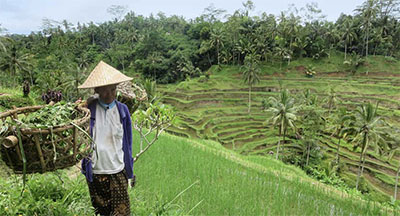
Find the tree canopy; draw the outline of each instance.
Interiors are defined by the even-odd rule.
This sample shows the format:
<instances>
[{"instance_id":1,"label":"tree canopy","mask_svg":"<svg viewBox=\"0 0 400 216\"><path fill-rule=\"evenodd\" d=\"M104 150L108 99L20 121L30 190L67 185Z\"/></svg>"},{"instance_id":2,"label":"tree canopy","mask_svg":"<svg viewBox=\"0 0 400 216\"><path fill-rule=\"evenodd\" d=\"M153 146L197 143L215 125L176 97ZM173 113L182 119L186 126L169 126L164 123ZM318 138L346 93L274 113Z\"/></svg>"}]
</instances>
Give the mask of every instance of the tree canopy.
<instances>
[{"instance_id":1,"label":"tree canopy","mask_svg":"<svg viewBox=\"0 0 400 216\"><path fill-rule=\"evenodd\" d=\"M63 88L65 82L70 82L69 74L78 68L82 71L94 67L99 60L103 60L125 73L138 73L159 83L179 82L189 77L198 76L214 64L243 65L248 55L258 55L261 61L278 61L285 64L296 58L309 57L316 59L329 56L332 50L361 56L382 55L400 58L400 43L399 0L367 0L354 10L354 14L342 14L335 22L327 21L317 4L310 4L300 9L292 8L276 16L265 12L257 16L250 16L257 6L250 0L243 3L243 7L230 14L213 6L207 7L202 15L190 20L175 15L167 17L163 12L145 17L132 11L126 13L126 7L114 5L108 11L116 17L112 20L97 24L92 22L72 24L66 21L43 20L43 30L36 32L32 32L28 35L4 35L5 30L1 28L3 34L0 38L0 54L2 61L1 77L17 73L18 83L27 79L35 85L46 80L47 88ZM63 74L66 76L54 77L53 74ZM50 76L54 78L43 79ZM14 55L13 60L9 57Z\"/></svg>"}]
</instances>

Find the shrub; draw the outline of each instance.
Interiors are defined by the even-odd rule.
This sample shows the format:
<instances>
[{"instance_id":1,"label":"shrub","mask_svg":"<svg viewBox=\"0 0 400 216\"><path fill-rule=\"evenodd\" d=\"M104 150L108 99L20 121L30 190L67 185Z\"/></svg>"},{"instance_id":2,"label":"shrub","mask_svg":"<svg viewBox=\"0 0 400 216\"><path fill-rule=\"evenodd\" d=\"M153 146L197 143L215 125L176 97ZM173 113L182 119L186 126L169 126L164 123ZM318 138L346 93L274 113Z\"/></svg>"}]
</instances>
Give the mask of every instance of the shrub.
<instances>
[{"instance_id":1,"label":"shrub","mask_svg":"<svg viewBox=\"0 0 400 216\"><path fill-rule=\"evenodd\" d=\"M18 177L13 179L5 180L0 178L0 188L7 188L7 190L2 190L0 193L0 215L93 215L93 210L91 206L86 184L82 181L70 181L67 177L65 183L53 173L48 173L50 174L33 175L27 183L25 188L23 191L22 180Z\"/></svg>"},{"instance_id":2,"label":"shrub","mask_svg":"<svg viewBox=\"0 0 400 216\"><path fill-rule=\"evenodd\" d=\"M17 107L21 107L35 105L35 103L33 99L29 97L18 96L6 94L7 95L0 96L0 110L6 110L13 109L13 106Z\"/></svg>"}]
</instances>

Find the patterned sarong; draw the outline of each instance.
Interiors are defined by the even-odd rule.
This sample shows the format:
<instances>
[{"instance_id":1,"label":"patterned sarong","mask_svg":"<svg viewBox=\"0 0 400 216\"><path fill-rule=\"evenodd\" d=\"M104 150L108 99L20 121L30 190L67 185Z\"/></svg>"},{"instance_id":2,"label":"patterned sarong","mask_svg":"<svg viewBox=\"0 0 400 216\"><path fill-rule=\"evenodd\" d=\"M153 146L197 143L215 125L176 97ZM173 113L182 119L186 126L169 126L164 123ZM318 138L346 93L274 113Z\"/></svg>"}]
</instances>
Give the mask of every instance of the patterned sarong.
<instances>
[{"instance_id":1,"label":"patterned sarong","mask_svg":"<svg viewBox=\"0 0 400 216\"><path fill-rule=\"evenodd\" d=\"M88 182L89 190L92 204L95 209L95 214L106 215L119 215L130 215L130 204L128 192L128 180L124 170L116 174L93 174L93 182Z\"/></svg>"}]
</instances>

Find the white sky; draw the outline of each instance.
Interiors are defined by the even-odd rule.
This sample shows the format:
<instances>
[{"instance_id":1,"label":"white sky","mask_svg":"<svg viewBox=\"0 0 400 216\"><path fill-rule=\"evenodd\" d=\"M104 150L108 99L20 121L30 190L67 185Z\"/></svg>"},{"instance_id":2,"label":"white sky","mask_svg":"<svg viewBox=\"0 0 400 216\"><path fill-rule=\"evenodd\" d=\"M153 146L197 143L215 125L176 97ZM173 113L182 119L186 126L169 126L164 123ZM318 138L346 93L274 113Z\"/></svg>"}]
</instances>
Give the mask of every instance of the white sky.
<instances>
[{"instance_id":1,"label":"white sky","mask_svg":"<svg viewBox=\"0 0 400 216\"><path fill-rule=\"evenodd\" d=\"M198 17L203 13L205 8L213 4L215 8L226 10L228 14L232 14L235 10L243 8L242 3L246 0L0 0L0 23L2 27L7 29L9 33L28 34L32 31L38 31L42 25L42 19L46 18L58 21L66 20L74 25L78 22L85 23L92 21L98 23L113 19L111 15L106 10L112 5L123 5L128 7L128 11L134 11L136 15L149 16L152 12L155 16L160 11L166 14L167 16L174 15L182 16L188 19ZM252 15L258 15L263 12L276 15L288 9L290 4L294 4L298 8L304 7L307 3L316 2L324 15L327 15L327 19L331 21L335 21L341 13L350 14L354 14L353 10L364 2L364 0L253 0L255 9Z\"/></svg>"}]
</instances>

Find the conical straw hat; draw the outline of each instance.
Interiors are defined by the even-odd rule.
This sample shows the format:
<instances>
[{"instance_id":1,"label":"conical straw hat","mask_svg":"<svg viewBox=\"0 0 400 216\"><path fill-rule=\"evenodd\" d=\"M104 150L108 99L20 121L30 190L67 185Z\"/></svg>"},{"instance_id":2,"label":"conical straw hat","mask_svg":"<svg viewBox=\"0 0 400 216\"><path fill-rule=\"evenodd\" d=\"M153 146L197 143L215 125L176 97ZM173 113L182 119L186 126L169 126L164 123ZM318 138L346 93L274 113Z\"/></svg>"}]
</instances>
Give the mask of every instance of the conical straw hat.
<instances>
[{"instance_id":1,"label":"conical straw hat","mask_svg":"<svg viewBox=\"0 0 400 216\"><path fill-rule=\"evenodd\" d=\"M77 88L92 88L110 85L132 80L133 78L126 76L116 69L102 61L99 62L99 63L90 74L84 83Z\"/></svg>"}]
</instances>

